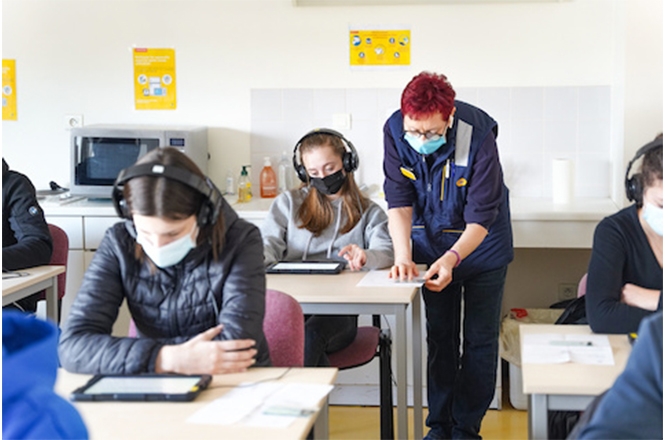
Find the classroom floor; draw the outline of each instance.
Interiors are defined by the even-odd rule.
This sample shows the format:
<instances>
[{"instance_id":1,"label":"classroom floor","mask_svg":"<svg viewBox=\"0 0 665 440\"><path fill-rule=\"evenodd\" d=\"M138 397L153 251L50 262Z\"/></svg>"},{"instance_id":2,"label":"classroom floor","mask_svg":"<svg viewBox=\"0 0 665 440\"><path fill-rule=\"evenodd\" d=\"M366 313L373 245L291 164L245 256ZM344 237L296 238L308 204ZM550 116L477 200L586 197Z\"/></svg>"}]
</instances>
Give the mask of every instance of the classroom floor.
<instances>
[{"instance_id":1,"label":"classroom floor","mask_svg":"<svg viewBox=\"0 0 665 440\"><path fill-rule=\"evenodd\" d=\"M339 440L344 439L353 440L380 439L379 414L379 407L337 406L329 406L329 428L331 440ZM527 427L528 422L526 411L514 409L510 404L508 384L504 377L502 403L502 410L489 410L483 420L480 435L487 440L522 440L528 438ZM409 426L412 427L412 409L409 407ZM423 419L427 417L427 408L423 408ZM423 434L427 433L428 429L424 425ZM412 435L412 429L410 429L410 440Z\"/></svg>"}]
</instances>

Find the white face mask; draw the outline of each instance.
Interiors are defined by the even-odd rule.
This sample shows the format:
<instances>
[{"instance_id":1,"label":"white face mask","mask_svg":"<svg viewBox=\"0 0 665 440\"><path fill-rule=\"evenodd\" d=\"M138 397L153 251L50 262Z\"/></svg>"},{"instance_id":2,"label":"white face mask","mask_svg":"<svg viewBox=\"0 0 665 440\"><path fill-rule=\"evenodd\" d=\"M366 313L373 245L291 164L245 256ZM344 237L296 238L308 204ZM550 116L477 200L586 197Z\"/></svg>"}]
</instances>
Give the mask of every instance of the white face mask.
<instances>
[{"instance_id":1,"label":"white face mask","mask_svg":"<svg viewBox=\"0 0 665 440\"><path fill-rule=\"evenodd\" d=\"M193 229L186 235L172 242L160 247L155 247L143 239L141 233L137 234L136 242L141 245L144 251L153 262L156 265L161 268L169 267L174 265L181 261L188 254L190 250L196 247L196 243L192 238L192 234L197 225L195 224Z\"/></svg>"},{"instance_id":2,"label":"white face mask","mask_svg":"<svg viewBox=\"0 0 665 440\"><path fill-rule=\"evenodd\" d=\"M659 208L649 203L645 202L643 206L642 214L645 221L658 235L663 236L663 208Z\"/></svg>"}]
</instances>

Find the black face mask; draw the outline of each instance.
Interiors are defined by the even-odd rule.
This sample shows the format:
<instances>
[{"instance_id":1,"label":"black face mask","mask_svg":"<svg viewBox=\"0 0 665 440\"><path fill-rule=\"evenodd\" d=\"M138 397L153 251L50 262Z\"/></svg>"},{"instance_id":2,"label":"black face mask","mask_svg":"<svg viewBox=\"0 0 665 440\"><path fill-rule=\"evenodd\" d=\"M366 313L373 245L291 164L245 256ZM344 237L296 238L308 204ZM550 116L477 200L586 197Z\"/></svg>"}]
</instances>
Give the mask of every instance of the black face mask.
<instances>
[{"instance_id":1,"label":"black face mask","mask_svg":"<svg viewBox=\"0 0 665 440\"><path fill-rule=\"evenodd\" d=\"M311 185L315 188L321 193L327 195L331 195L336 194L340 190L346 179L346 175L344 174L342 168L339 171L327 176L323 178L318 178L310 177L310 181Z\"/></svg>"}]
</instances>

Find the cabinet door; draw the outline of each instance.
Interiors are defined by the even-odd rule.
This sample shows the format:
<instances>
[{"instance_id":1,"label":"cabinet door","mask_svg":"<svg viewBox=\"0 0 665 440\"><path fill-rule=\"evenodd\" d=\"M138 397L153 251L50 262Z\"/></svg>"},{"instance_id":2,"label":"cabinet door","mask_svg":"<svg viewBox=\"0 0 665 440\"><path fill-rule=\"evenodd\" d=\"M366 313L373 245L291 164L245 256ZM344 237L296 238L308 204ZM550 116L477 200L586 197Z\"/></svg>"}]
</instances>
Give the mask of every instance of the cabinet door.
<instances>
[{"instance_id":1,"label":"cabinet door","mask_svg":"<svg viewBox=\"0 0 665 440\"><path fill-rule=\"evenodd\" d=\"M46 216L45 218L48 223L58 226L66 232L69 242L69 249L83 249L83 216Z\"/></svg>"},{"instance_id":2,"label":"cabinet door","mask_svg":"<svg viewBox=\"0 0 665 440\"><path fill-rule=\"evenodd\" d=\"M84 217L84 242L86 250L96 250L98 247L107 229L122 220L117 217Z\"/></svg>"},{"instance_id":3,"label":"cabinet door","mask_svg":"<svg viewBox=\"0 0 665 440\"><path fill-rule=\"evenodd\" d=\"M81 285L82 281L87 265L84 260L84 250L70 250L68 256L66 278L66 291L61 304L62 309L60 326L63 327L68 317L70 308L74 301Z\"/></svg>"}]
</instances>

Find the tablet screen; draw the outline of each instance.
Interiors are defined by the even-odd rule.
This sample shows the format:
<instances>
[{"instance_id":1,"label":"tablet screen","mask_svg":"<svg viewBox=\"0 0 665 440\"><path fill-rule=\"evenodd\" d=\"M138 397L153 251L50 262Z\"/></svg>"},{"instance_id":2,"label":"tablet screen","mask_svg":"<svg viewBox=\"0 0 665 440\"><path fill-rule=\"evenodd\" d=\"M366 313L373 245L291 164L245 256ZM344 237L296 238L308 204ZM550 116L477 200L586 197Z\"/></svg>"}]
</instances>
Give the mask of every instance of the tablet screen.
<instances>
[{"instance_id":1,"label":"tablet screen","mask_svg":"<svg viewBox=\"0 0 665 440\"><path fill-rule=\"evenodd\" d=\"M83 391L83 394L185 394L192 391L192 388L199 383L201 377L104 377L99 380Z\"/></svg>"},{"instance_id":2,"label":"tablet screen","mask_svg":"<svg viewBox=\"0 0 665 440\"><path fill-rule=\"evenodd\" d=\"M339 267L340 263L333 262L329 263L321 262L280 262L271 267L274 270L280 271L303 270L312 270L335 271Z\"/></svg>"}]
</instances>

